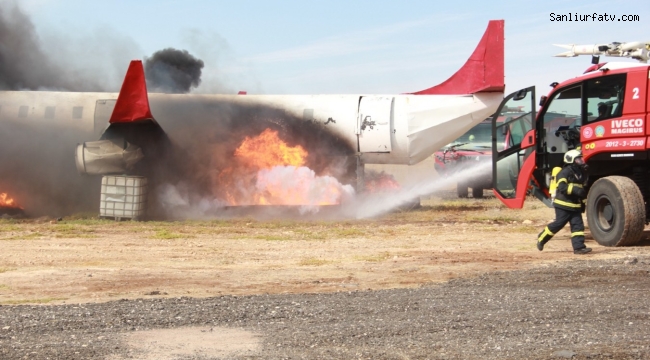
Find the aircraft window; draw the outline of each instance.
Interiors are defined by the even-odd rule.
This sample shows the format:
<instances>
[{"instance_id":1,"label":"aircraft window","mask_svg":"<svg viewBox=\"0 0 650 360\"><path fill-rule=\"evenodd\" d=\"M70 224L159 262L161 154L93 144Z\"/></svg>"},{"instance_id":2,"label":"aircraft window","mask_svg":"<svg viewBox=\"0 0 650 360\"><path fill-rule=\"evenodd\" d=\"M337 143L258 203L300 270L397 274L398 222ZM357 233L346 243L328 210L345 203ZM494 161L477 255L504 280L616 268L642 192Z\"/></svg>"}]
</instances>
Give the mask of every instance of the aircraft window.
<instances>
[{"instance_id":1,"label":"aircraft window","mask_svg":"<svg viewBox=\"0 0 650 360\"><path fill-rule=\"evenodd\" d=\"M587 119L588 122L618 117L622 115L624 94L626 78L625 74L607 76L589 80L585 82L586 88L586 95Z\"/></svg>"},{"instance_id":2,"label":"aircraft window","mask_svg":"<svg viewBox=\"0 0 650 360\"><path fill-rule=\"evenodd\" d=\"M45 118L49 119L53 119L55 116L55 107L53 106L47 106L45 110Z\"/></svg>"},{"instance_id":3,"label":"aircraft window","mask_svg":"<svg viewBox=\"0 0 650 360\"><path fill-rule=\"evenodd\" d=\"M73 107L72 114L72 118L75 119L81 119L83 114L83 107L79 106L75 106L77 107Z\"/></svg>"},{"instance_id":4,"label":"aircraft window","mask_svg":"<svg viewBox=\"0 0 650 360\"><path fill-rule=\"evenodd\" d=\"M28 106L20 106L19 108L18 117L21 118L25 118L28 116L28 112L29 108Z\"/></svg>"}]
</instances>

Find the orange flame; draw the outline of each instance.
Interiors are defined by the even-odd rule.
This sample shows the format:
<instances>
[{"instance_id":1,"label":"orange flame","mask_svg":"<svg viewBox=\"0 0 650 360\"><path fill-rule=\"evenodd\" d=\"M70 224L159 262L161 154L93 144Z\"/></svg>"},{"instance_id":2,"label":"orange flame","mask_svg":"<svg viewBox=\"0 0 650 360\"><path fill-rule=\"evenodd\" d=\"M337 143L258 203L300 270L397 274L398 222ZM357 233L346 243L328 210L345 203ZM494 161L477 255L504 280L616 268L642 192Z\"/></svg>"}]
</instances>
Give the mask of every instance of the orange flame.
<instances>
[{"instance_id":1,"label":"orange flame","mask_svg":"<svg viewBox=\"0 0 650 360\"><path fill-rule=\"evenodd\" d=\"M342 196L352 190L340 184L337 179L327 176L318 176L310 169L306 167L308 152L301 146L290 146L279 138L277 131L266 129L259 135L255 137L246 137L235 151L233 165L219 172L217 179L220 196L231 205L331 205L340 203Z\"/></svg>"},{"instance_id":2,"label":"orange flame","mask_svg":"<svg viewBox=\"0 0 650 360\"><path fill-rule=\"evenodd\" d=\"M7 207L18 207L13 198L8 197L7 193L0 193L0 206Z\"/></svg>"},{"instance_id":3,"label":"orange flame","mask_svg":"<svg viewBox=\"0 0 650 360\"><path fill-rule=\"evenodd\" d=\"M242 143L236 150L234 155L247 165L259 169L268 169L278 165L286 165L301 166L305 164L305 160L308 154L301 146L290 147L278 137L278 132L270 129L265 129L259 136L252 138L246 137Z\"/></svg>"}]
</instances>

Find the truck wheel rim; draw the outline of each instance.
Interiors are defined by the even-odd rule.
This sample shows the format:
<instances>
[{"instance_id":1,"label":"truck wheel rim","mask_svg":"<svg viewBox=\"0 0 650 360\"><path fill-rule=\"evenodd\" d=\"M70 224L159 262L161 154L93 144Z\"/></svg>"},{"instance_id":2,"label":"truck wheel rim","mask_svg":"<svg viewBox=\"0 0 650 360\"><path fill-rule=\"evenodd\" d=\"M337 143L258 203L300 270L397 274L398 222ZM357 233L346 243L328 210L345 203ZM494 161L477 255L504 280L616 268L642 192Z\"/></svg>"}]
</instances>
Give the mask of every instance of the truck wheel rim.
<instances>
[{"instance_id":1,"label":"truck wheel rim","mask_svg":"<svg viewBox=\"0 0 650 360\"><path fill-rule=\"evenodd\" d=\"M597 198L595 203L597 226L603 231L610 231L613 227L616 220L616 216L613 205L607 196L601 196Z\"/></svg>"}]
</instances>

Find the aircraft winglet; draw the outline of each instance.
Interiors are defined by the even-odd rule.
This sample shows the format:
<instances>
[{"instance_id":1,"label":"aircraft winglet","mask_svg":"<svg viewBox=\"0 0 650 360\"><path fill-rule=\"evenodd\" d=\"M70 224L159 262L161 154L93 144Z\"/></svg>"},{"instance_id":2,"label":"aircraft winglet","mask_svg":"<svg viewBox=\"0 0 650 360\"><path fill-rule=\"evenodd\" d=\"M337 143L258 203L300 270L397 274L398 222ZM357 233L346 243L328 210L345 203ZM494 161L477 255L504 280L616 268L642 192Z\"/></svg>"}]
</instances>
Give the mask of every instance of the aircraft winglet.
<instances>
[{"instance_id":1,"label":"aircraft winglet","mask_svg":"<svg viewBox=\"0 0 650 360\"><path fill-rule=\"evenodd\" d=\"M462 67L447 80L437 85L427 89L412 93L416 95L451 94L449 95L471 94L479 92L503 92L505 89L504 66L504 20L491 20L482 38L473 53Z\"/></svg>"},{"instance_id":2,"label":"aircraft winglet","mask_svg":"<svg viewBox=\"0 0 650 360\"><path fill-rule=\"evenodd\" d=\"M155 122L151 113L148 97L143 65L141 60L132 60L126 73L114 110L108 123L123 123L136 122L144 120L151 120Z\"/></svg>"}]
</instances>

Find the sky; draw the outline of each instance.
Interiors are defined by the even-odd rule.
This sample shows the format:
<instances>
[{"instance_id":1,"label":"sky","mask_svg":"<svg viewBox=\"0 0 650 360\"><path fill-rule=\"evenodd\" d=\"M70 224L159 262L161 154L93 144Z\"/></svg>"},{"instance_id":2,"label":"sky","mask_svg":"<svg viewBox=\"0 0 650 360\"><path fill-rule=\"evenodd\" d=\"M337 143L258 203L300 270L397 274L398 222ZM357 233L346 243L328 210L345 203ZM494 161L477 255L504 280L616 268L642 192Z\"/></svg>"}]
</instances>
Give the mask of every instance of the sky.
<instances>
[{"instance_id":1,"label":"sky","mask_svg":"<svg viewBox=\"0 0 650 360\"><path fill-rule=\"evenodd\" d=\"M505 19L505 59L506 93L532 85L537 86L537 95L547 94L550 83L578 76L590 65L591 57L559 58L552 56L565 50L551 44L586 44L639 41L650 41L650 0L605 1L535 1L331 0L245 0L231 1L209 0L0 0L0 4L16 4L29 18L47 56L69 68L91 74L118 90L130 59L144 59L160 49L171 48L185 50L205 62L200 84L192 93L235 93L241 90L254 94L390 94L419 91L444 81L463 65L478 43L490 19ZM638 15L640 21L624 22L575 21L569 22L552 21L554 14L595 14L603 15ZM637 63L634 59L604 58L600 61L621 61Z\"/></svg>"}]
</instances>

